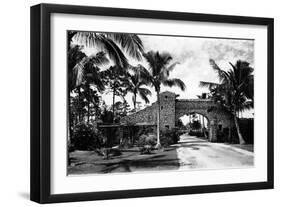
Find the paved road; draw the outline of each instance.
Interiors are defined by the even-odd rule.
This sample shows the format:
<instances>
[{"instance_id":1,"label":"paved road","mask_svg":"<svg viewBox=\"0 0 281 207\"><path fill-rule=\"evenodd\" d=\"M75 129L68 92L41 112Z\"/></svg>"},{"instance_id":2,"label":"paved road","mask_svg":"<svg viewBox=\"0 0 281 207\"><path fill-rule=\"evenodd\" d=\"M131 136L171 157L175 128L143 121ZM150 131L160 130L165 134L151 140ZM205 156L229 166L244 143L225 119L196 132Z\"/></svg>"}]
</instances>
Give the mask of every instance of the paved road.
<instances>
[{"instance_id":1,"label":"paved road","mask_svg":"<svg viewBox=\"0 0 281 207\"><path fill-rule=\"evenodd\" d=\"M252 152L237 148L237 147L220 143L211 143L203 139L200 139L196 137L185 134L181 136L180 142L176 146L177 155L180 166L180 169L212 169L233 168L250 167L254 165L254 153Z\"/></svg>"}]
</instances>

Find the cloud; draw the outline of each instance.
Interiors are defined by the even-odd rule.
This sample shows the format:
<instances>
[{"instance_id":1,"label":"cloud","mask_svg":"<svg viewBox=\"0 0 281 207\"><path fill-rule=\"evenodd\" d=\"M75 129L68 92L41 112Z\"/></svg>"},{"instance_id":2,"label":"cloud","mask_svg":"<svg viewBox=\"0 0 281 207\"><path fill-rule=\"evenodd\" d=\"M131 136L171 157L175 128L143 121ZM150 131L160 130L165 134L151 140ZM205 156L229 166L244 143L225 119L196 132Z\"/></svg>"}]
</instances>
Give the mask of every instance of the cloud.
<instances>
[{"instance_id":1,"label":"cloud","mask_svg":"<svg viewBox=\"0 0 281 207\"><path fill-rule=\"evenodd\" d=\"M171 77L176 78L181 78L185 83L187 87L186 91L183 92L176 88L172 88L173 91L179 94L181 98L195 98L203 92L208 92L207 89L199 87L200 81L205 81L218 82L217 76L211 67L209 63L210 58L214 59L222 68L226 70L230 68L229 62L235 62L239 59L247 61L253 66L254 64L254 41L250 40L217 39L209 38L180 37L166 36L156 36L142 35L139 37L143 40L144 46L146 51L152 50L162 52L169 52L173 58L173 61L179 61L179 63L171 74ZM171 88L163 87L163 90L171 90Z\"/></svg>"}]
</instances>

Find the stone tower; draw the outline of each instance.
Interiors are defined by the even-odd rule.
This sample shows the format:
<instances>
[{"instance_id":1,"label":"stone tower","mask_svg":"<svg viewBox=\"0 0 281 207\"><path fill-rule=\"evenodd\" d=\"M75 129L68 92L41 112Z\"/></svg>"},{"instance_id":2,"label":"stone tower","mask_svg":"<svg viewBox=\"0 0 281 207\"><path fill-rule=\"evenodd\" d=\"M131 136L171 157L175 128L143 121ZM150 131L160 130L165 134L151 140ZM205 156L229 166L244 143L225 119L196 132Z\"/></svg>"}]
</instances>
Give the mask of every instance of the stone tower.
<instances>
[{"instance_id":1,"label":"stone tower","mask_svg":"<svg viewBox=\"0 0 281 207\"><path fill-rule=\"evenodd\" d=\"M176 94L168 91L167 91L160 93L160 130L171 129L175 127L175 108L176 98Z\"/></svg>"}]
</instances>

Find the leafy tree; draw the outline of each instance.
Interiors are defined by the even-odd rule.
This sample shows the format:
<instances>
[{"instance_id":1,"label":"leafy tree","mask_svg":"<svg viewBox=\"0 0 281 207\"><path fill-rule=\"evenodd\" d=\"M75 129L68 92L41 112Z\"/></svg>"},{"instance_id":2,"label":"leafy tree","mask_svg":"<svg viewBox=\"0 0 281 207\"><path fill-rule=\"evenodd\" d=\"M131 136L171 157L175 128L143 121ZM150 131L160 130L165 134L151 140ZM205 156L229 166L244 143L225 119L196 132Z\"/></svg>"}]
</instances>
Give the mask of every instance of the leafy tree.
<instances>
[{"instance_id":1,"label":"leafy tree","mask_svg":"<svg viewBox=\"0 0 281 207\"><path fill-rule=\"evenodd\" d=\"M238 113L253 107L253 73L254 69L250 65L248 62L239 60L234 64L230 63L231 68L227 71L222 70L211 58L210 63L213 69L217 72L219 79L220 83L205 82L201 81L200 85L204 87L209 87L209 89L213 99L220 104L233 115L233 117L237 132L240 144L246 144L240 130L238 122Z\"/></svg>"},{"instance_id":2,"label":"leafy tree","mask_svg":"<svg viewBox=\"0 0 281 207\"><path fill-rule=\"evenodd\" d=\"M125 117L128 113L130 109L130 107L127 102L126 100L122 101L119 101L115 103L115 107L114 107L116 111L115 114L115 119L118 123L120 120L120 118Z\"/></svg>"},{"instance_id":3,"label":"leafy tree","mask_svg":"<svg viewBox=\"0 0 281 207\"><path fill-rule=\"evenodd\" d=\"M106 84L109 89L110 92L112 92L112 113L113 111L112 123L116 122L115 121L115 100L116 96L118 96L122 98L125 96L126 91L127 73L126 69L118 67L117 65L113 66L110 66L110 68L103 72L106 78Z\"/></svg>"},{"instance_id":4,"label":"leafy tree","mask_svg":"<svg viewBox=\"0 0 281 207\"><path fill-rule=\"evenodd\" d=\"M85 84L83 87L84 90L83 91L86 103L87 109L87 115L86 113L87 118L87 122L89 125L90 121L90 117L94 115L96 116L100 115L100 111L99 106L100 106L101 98L99 95L98 91L93 89L93 88L89 86L91 85Z\"/></svg>"},{"instance_id":5,"label":"leafy tree","mask_svg":"<svg viewBox=\"0 0 281 207\"><path fill-rule=\"evenodd\" d=\"M197 130L201 128L201 124L199 120L192 120L194 121L190 122L190 125L191 129Z\"/></svg>"},{"instance_id":6,"label":"leafy tree","mask_svg":"<svg viewBox=\"0 0 281 207\"><path fill-rule=\"evenodd\" d=\"M69 43L68 45L68 49L67 53L68 61L68 68L67 75L68 73L68 78L67 97L68 95L67 101L68 107L69 105L68 112L68 130L69 138L71 138L73 134L73 125L74 127L73 121L74 119L72 119L74 115L75 114L75 118L77 117L75 113L77 113L77 115L79 111L76 110L78 109L80 110L77 104L79 104L79 100L75 100L75 105L72 104L74 103L71 103L71 92L75 87L75 80L73 74L73 70L74 66L80 62L85 56L86 58L86 54L82 52L83 47L77 45L72 47L71 48ZM76 111L75 112L71 111L75 108ZM69 155L68 157L68 165L69 163ZM70 37L68 35L68 41ZM73 106L77 106L75 107L71 107Z\"/></svg>"},{"instance_id":7,"label":"leafy tree","mask_svg":"<svg viewBox=\"0 0 281 207\"><path fill-rule=\"evenodd\" d=\"M113 119L113 115L112 111L108 110L108 108L106 107L104 107L101 113L100 117L103 123L111 123L112 119Z\"/></svg>"}]
</instances>

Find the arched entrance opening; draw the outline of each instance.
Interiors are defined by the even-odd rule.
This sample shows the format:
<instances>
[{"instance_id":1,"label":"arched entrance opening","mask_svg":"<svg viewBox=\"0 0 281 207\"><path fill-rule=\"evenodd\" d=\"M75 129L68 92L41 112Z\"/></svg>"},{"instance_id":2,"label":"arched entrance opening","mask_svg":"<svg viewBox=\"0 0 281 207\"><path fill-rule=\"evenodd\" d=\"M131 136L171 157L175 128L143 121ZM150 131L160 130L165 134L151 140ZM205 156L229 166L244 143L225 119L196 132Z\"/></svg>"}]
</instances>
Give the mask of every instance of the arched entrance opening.
<instances>
[{"instance_id":1,"label":"arched entrance opening","mask_svg":"<svg viewBox=\"0 0 281 207\"><path fill-rule=\"evenodd\" d=\"M191 112L189 113L183 114L183 115L179 117L176 123L176 127L184 133L187 133L192 136L195 136L209 140L210 132L209 134L210 129L210 125L208 117L207 117L202 114L195 112Z\"/></svg>"}]
</instances>

